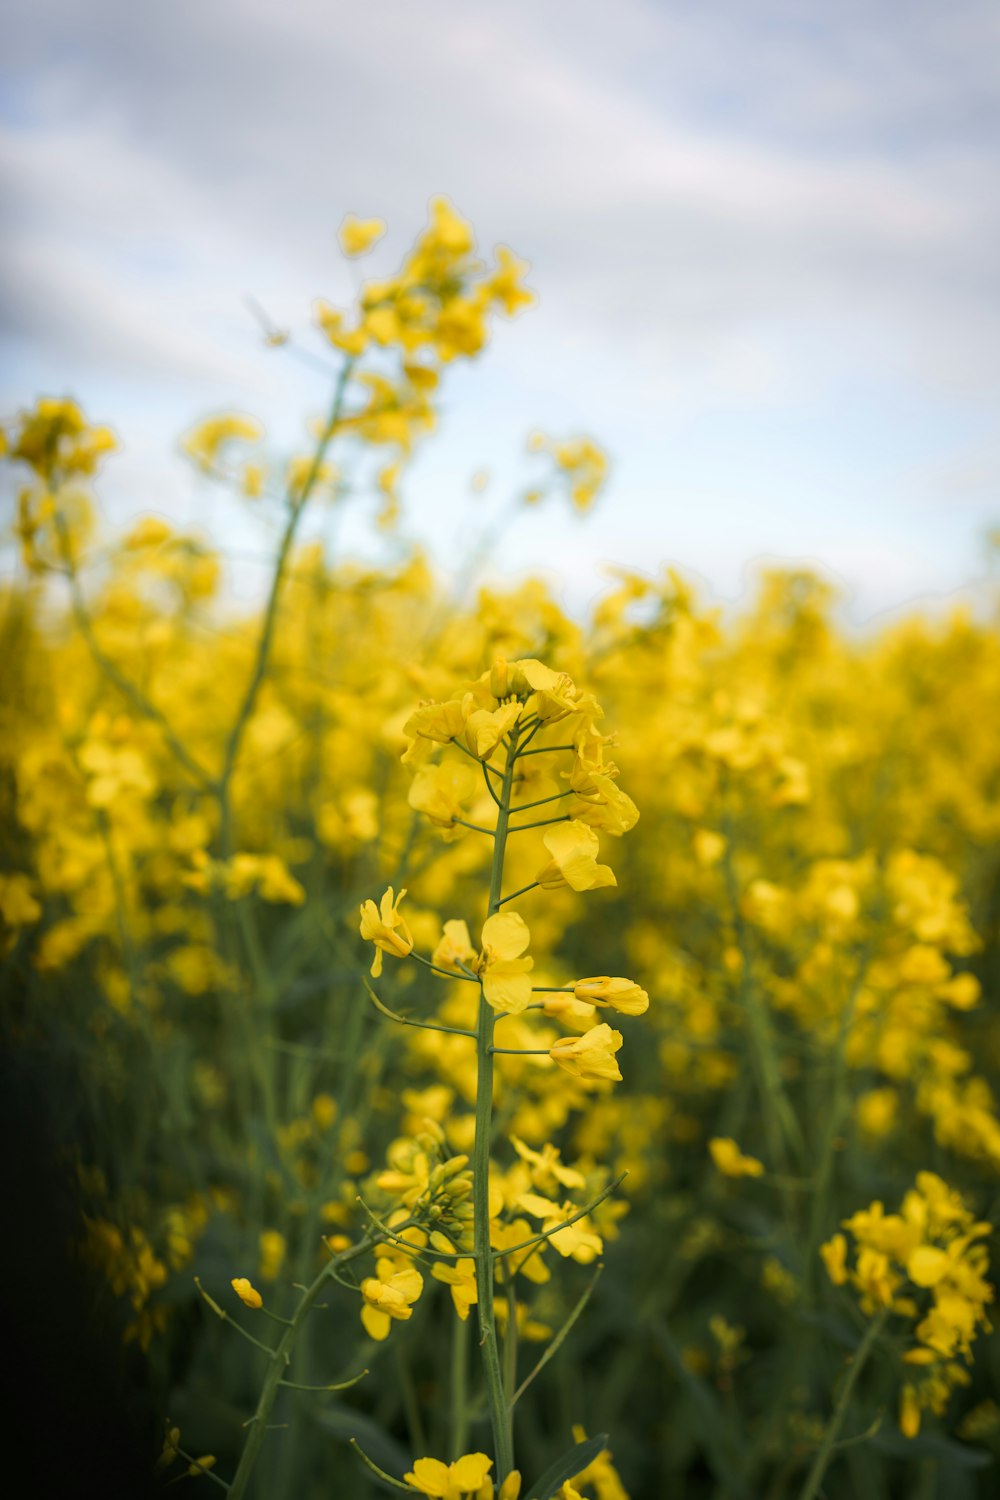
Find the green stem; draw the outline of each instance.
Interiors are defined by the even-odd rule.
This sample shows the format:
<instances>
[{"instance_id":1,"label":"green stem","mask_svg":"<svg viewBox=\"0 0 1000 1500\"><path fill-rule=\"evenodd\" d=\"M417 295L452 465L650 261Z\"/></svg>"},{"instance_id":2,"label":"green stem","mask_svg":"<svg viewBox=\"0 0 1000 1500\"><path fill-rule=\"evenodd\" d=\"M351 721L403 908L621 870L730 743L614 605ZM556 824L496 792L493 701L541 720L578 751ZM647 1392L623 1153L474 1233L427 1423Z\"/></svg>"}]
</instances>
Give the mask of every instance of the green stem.
<instances>
[{"instance_id":1,"label":"green stem","mask_svg":"<svg viewBox=\"0 0 1000 1500\"><path fill-rule=\"evenodd\" d=\"M365 1253L383 1237L379 1234L367 1236L357 1245L339 1255L324 1265L302 1297L293 1317L272 1354L268 1369L235 1476L230 1486L231 1500L241 1500L244 1496L266 1435L268 1421L278 1392L289 1364L296 1339L310 1311L335 1270Z\"/></svg>"},{"instance_id":2,"label":"green stem","mask_svg":"<svg viewBox=\"0 0 1000 1500\"><path fill-rule=\"evenodd\" d=\"M867 968L867 958L862 954L841 1016L834 1048L830 1097L816 1175L802 1277L803 1293L807 1303L812 1300L818 1248L827 1224L838 1138L850 1109L851 1095L848 1084L846 1060L847 1044L853 1022L858 997Z\"/></svg>"},{"instance_id":3,"label":"green stem","mask_svg":"<svg viewBox=\"0 0 1000 1500\"><path fill-rule=\"evenodd\" d=\"M497 1482L502 1484L514 1466L511 1420L498 1348L494 1306L494 1256L490 1241L489 1186L490 1143L492 1134L494 1013L481 991L477 1032L477 1083L473 1161L474 1246L477 1292L477 1310L481 1352L495 1452ZM517 738L512 734L508 746L497 816L490 881L488 916L500 908L504 860L514 769L517 753Z\"/></svg>"},{"instance_id":4,"label":"green stem","mask_svg":"<svg viewBox=\"0 0 1000 1500\"><path fill-rule=\"evenodd\" d=\"M835 1444L847 1412L854 1387L874 1347L888 1316L888 1311L883 1309L869 1326L849 1368L839 1399L825 1431L823 1439L799 1495L799 1500L815 1500L832 1457Z\"/></svg>"},{"instance_id":5,"label":"green stem","mask_svg":"<svg viewBox=\"0 0 1000 1500\"><path fill-rule=\"evenodd\" d=\"M224 859L232 853L232 812L229 794L230 784L245 733L268 668L277 620L278 607L289 556L302 515L320 472L325 455L340 419L353 360L348 357L341 368L335 388L331 410L300 493L288 499L289 515L279 546L251 676L226 742L222 768L217 785L221 819L220 840Z\"/></svg>"},{"instance_id":6,"label":"green stem","mask_svg":"<svg viewBox=\"0 0 1000 1500\"><path fill-rule=\"evenodd\" d=\"M468 1353L469 1343L467 1323L455 1315L453 1322L453 1336L451 1353L449 1450L451 1462L457 1459L464 1453L468 1423L467 1412L466 1389L468 1381Z\"/></svg>"}]
</instances>

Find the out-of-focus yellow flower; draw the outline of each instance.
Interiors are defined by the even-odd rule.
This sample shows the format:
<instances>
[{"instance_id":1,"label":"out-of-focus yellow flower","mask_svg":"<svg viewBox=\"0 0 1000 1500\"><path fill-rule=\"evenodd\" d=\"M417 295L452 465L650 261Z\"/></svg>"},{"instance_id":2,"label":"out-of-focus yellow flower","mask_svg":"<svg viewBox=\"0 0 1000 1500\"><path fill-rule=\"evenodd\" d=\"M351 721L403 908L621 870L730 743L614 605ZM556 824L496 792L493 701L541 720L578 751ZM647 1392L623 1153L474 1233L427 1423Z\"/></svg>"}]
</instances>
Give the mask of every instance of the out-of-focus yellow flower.
<instances>
[{"instance_id":1,"label":"out-of-focus yellow flower","mask_svg":"<svg viewBox=\"0 0 1000 1500\"><path fill-rule=\"evenodd\" d=\"M533 966L533 959L521 957L530 942L530 932L525 922L516 912L496 913L487 919L482 928L482 950L477 965L481 978L484 997L494 1010L516 1014L524 1011L530 1002L532 990L529 973Z\"/></svg>"},{"instance_id":2,"label":"out-of-focus yellow flower","mask_svg":"<svg viewBox=\"0 0 1000 1500\"><path fill-rule=\"evenodd\" d=\"M758 1159L743 1154L735 1141L730 1138L714 1138L709 1141L709 1149L714 1165L724 1176L735 1177L750 1176L754 1177L763 1175L765 1170L764 1165Z\"/></svg>"},{"instance_id":3,"label":"out-of-focus yellow flower","mask_svg":"<svg viewBox=\"0 0 1000 1500\"><path fill-rule=\"evenodd\" d=\"M498 246L496 252L496 266L485 282L485 291L493 299L499 302L508 316L515 314L520 308L532 305L536 295L521 283L530 270L530 263L519 258L505 246Z\"/></svg>"},{"instance_id":4,"label":"out-of-focus yellow flower","mask_svg":"<svg viewBox=\"0 0 1000 1500\"><path fill-rule=\"evenodd\" d=\"M611 1080L620 1081L622 1077L615 1055L623 1044L622 1034L611 1028L604 1022L579 1037L559 1039L550 1049L549 1055L559 1066L575 1076L587 1081Z\"/></svg>"},{"instance_id":5,"label":"out-of-focus yellow flower","mask_svg":"<svg viewBox=\"0 0 1000 1500\"><path fill-rule=\"evenodd\" d=\"M592 1486L601 1500L629 1500L629 1497L613 1464L611 1451L605 1449L583 1470L573 1477L572 1487ZM586 1440L586 1428L575 1423L572 1429L574 1439L578 1444Z\"/></svg>"},{"instance_id":6,"label":"out-of-focus yellow flower","mask_svg":"<svg viewBox=\"0 0 1000 1500\"><path fill-rule=\"evenodd\" d=\"M279 1230L265 1229L259 1234L259 1245L260 1259L259 1272L262 1279L269 1282L276 1280L284 1263L287 1247L285 1237Z\"/></svg>"},{"instance_id":7,"label":"out-of-focus yellow flower","mask_svg":"<svg viewBox=\"0 0 1000 1500\"><path fill-rule=\"evenodd\" d=\"M7 927L16 929L36 923L42 915L42 907L32 892L34 883L25 875L16 873L8 875L0 875L0 918Z\"/></svg>"},{"instance_id":8,"label":"out-of-focus yellow flower","mask_svg":"<svg viewBox=\"0 0 1000 1500\"><path fill-rule=\"evenodd\" d=\"M912 1372L901 1393L900 1424L905 1436L917 1436L923 1410L941 1413L954 1386L968 1382L961 1361L971 1359L971 1346L979 1328L989 1326L985 1308L995 1295L985 1276L988 1266L987 1250L979 1242L992 1227L975 1221L961 1198L934 1173L920 1172L914 1187L905 1195L899 1213L887 1214L878 1200L843 1223L855 1239L855 1258L852 1266L846 1237L839 1233L819 1249L831 1281L838 1285L850 1284L858 1291L861 1308L869 1317L884 1309L914 1324L915 1345L904 1353L904 1361Z\"/></svg>"},{"instance_id":9,"label":"out-of-focus yellow flower","mask_svg":"<svg viewBox=\"0 0 1000 1500\"><path fill-rule=\"evenodd\" d=\"M256 420L241 414L225 413L203 420L182 439L182 449L204 473L211 474L215 472L229 445L235 442L255 443L263 437L263 428Z\"/></svg>"},{"instance_id":10,"label":"out-of-focus yellow flower","mask_svg":"<svg viewBox=\"0 0 1000 1500\"><path fill-rule=\"evenodd\" d=\"M361 911L360 933L362 938L375 944L376 950L370 971L373 977L377 977L382 973L383 952L401 958L406 957L413 949L414 941L408 925L400 915L398 908L406 893L404 888L396 898L390 886L383 895L378 908L370 898L362 904Z\"/></svg>"},{"instance_id":11,"label":"out-of-focus yellow flower","mask_svg":"<svg viewBox=\"0 0 1000 1500\"><path fill-rule=\"evenodd\" d=\"M472 946L468 927L464 920L449 919L444 924L442 937L432 954L432 961L436 966L446 969L457 969L459 965L470 967L475 963L476 951Z\"/></svg>"},{"instance_id":12,"label":"out-of-focus yellow flower","mask_svg":"<svg viewBox=\"0 0 1000 1500\"><path fill-rule=\"evenodd\" d=\"M464 817L466 812L465 803L477 793L481 786L481 779L472 764L447 761L441 764L421 767L415 774L408 797L409 805L415 810L421 812L442 827L452 828L457 818Z\"/></svg>"},{"instance_id":13,"label":"out-of-focus yellow flower","mask_svg":"<svg viewBox=\"0 0 1000 1500\"><path fill-rule=\"evenodd\" d=\"M368 344L368 332L363 324L351 329L345 327L346 315L323 299L318 299L314 304L314 313L317 324L325 335L330 343L341 352L355 358L363 354Z\"/></svg>"},{"instance_id":14,"label":"out-of-focus yellow flower","mask_svg":"<svg viewBox=\"0 0 1000 1500\"><path fill-rule=\"evenodd\" d=\"M344 254L353 258L365 254L385 234L387 225L384 220L377 218L362 219L353 214L348 214L342 222L338 236L340 246Z\"/></svg>"}]
</instances>

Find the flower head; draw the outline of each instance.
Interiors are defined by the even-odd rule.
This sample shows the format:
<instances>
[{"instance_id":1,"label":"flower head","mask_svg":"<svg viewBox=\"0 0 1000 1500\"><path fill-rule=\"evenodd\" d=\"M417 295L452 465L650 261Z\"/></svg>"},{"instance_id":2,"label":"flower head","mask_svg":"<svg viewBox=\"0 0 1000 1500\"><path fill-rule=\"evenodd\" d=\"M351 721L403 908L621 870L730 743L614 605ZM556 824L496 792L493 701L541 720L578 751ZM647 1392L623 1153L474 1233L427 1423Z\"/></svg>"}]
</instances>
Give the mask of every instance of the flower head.
<instances>
[{"instance_id":1,"label":"flower head","mask_svg":"<svg viewBox=\"0 0 1000 1500\"><path fill-rule=\"evenodd\" d=\"M560 1066L573 1075L587 1081L608 1080L612 1081L621 1080L622 1076L615 1055L623 1044L622 1034L602 1022L579 1037L559 1039L550 1049L550 1057Z\"/></svg>"},{"instance_id":2,"label":"flower head","mask_svg":"<svg viewBox=\"0 0 1000 1500\"><path fill-rule=\"evenodd\" d=\"M464 1500L471 1495L477 1500L488 1483L490 1494L493 1486L488 1477L493 1462L486 1454L477 1453L463 1456L449 1465L430 1457L416 1459L412 1470L404 1475L405 1481L417 1491L436 1500Z\"/></svg>"},{"instance_id":3,"label":"flower head","mask_svg":"<svg viewBox=\"0 0 1000 1500\"><path fill-rule=\"evenodd\" d=\"M412 1317L412 1306L419 1298L423 1289L423 1277L402 1252L380 1254L376 1261L376 1276L363 1279L360 1290L364 1301L361 1314L363 1325L371 1338L380 1342L387 1337L393 1320L406 1321Z\"/></svg>"},{"instance_id":4,"label":"flower head","mask_svg":"<svg viewBox=\"0 0 1000 1500\"><path fill-rule=\"evenodd\" d=\"M260 1309L263 1305L263 1298L260 1294L246 1277L232 1278L231 1284L235 1292L247 1307L253 1309Z\"/></svg>"},{"instance_id":5,"label":"flower head","mask_svg":"<svg viewBox=\"0 0 1000 1500\"><path fill-rule=\"evenodd\" d=\"M649 998L647 992L634 982L626 978L605 976L597 976L574 981L572 987L575 999L594 1005L609 1007L623 1014L633 1016L644 1014L649 1008Z\"/></svg>"},{"instance_id":6,"label":"flower head","mask_svg":"<svg viewBox=\"0 0 1000 1500\"><path fill-rule=\"evenodd\" d=\"M538 883L545 888L551 889L568 886L577 891L584 891L618 884L615 875L609 866L598 864L599 839L594 831L577 819L550 828L543 836L543 842L553 858L536 876Z\"/></svg>"},{"instance_id":7,"label":"flower head","mask_svg":"<svg viewBox=\"0 0 1000 1500\"><path fill-rule=\"evenodd\" d=\"M383 895L379 907L370 898L361 905L360 933L363 938L374 943L376 951L370 971L373 977L377 977L382 973L383 951L401 958L407 956L413 949L413 937L405 921L399 914L398 907L406 893L405 889L401 890L398 898L394 897L393 887L389 887Z\"/></svg>"},{"instance_id":8,"label":"flower head","mask_svg":"<svg viewBox=\"0 0 1000 1500\"><path fill-rule=\"evenodd\" d=\"M765 1169L762 1163L754 1157L744 1155L734 1140L727 1138L715 1138L709 1141L709 1150L714 1164L719 1172L729 1177L756 1176L762 1175Z\"/></svg>"},{"instance_id":9,"label":"flower head","mask_svg":"<svg viewBox=\"0 0 1000 1500\"><path fill-rule=\"evenodd\" d=\"M354 258L366 253L386 233L386 223L378 218L362 219L353 214L348 214L343 220L338 237L341 248L345 255Z\"/></svg>"},{"instance_id":10,"label":"flower head","mask_svg":"<svg viewBox=\"0 0 1000 1500\"><path fill-rule=\"evenodd\" d=\"M496 913L487 919L482 930L482 951L478 963L484 997L494 1010L516 1014L525 1010L531 999L531 984L529 973L533 966L533 959L521 957L530 942L530 932L522 918L515 912Z\"/></svg>"}]
</instances>

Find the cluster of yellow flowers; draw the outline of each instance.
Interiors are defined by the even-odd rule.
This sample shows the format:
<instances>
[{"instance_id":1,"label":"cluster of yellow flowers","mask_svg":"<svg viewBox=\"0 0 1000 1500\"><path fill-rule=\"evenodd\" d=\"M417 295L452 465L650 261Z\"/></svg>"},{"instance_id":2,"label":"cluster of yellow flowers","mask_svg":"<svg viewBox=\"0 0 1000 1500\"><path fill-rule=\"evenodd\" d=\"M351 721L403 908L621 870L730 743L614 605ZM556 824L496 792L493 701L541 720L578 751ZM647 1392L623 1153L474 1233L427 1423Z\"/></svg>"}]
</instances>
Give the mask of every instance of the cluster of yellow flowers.
<instances>
[{"instance_id":1,"label":"cluster of yellow flowers","mask_svg":"<svg viewBox=\"0 0 1000 1500\"><path fill-rule=\"evenodd\" d=\"M979 1328L990 1329L985 1309L995 1294L987 1280L988 1254L981 1240L993 1232L990 1223L977 1222L960 1197L932 1172L920 1172L915 1187L904 1196L899 1213L887 1214L880 1201L846 1219L844 1225L854 1239L854 1260L850 1263L846 1236L840 1232L821 1248L827 1271L835 1285L851 1284L859 1294L862 1310L870 1317L882 1309L913 1324L914 1345L901 1356L910 1373L902 1391L900 1421L902 1431L911 1438L919 1432L922 1410L941 1414L952 1390L970 1380L964 1363L971 1360L973 1340Z\"/></svg>"},{"instance_id":2,"label":"cluster of yellow flowers","mask_svg":"<svg viewBox=\"0 0 1000 1500\"><path fill-rule=\"evenodd\" d=\"M405 1480L412 1490L513 1499L518 1480L502 1430L489 1455L485 1419L516 1414L517 1465L531 1475L551 1458L516 1379L534 1382L531 1396L613 1432L625 1479L640 1493L680 1492L707 1452L733 1493L765 1493L777 1453L840 1464L822 1392L817 1306L837 1283L852 1287L875 1337L903 1329L901 1427L915 1446L952 1416L970 1433L989 1297L985 1210L999 1170L996 849L1000 846L1000 746L985 705L1000 700L1000 637L992 620L956 612L888 624L862 638L838 629L829 586L806 572L767 572L744 610L721 615L675 572L620 572L584 619L566 613L542 582L478 588L469 604L446 599L416 548L379 567L333 559L298 523L310 504L374 492L383 522L400 504L404 465L455 361L481 350L494 315L518 310L525 266L505 251L480 264L469 227L443 199L397 274L365 283L353 310L318 305L320 332L341 363L314 445L283 468L266 451L262 426L233 413L209 418L184 443L204 474L277 504L282 531L272 588L260 612L218 597L224 553L190 529L137 519L115 545L94 546L89 483L114 444L71 400L43 400L3 425L25 572L5 593L0 707L0 955L11 996L11 1036L57 1059L73 1057L81 1085L86 1260L121 1303L121 1330L189 1377L193 1270L208 1304L231 1323L252 1311L255 1329L277 1324L274 1347L255 1336L255 1356L286 1360L268 1399L291 1401L295 1384L329 1391L329 1349L342 1349L350 1385L369 1362L378 1398L363 1385L349 1399L417 1458ZM605 455L590 440L532 440L554 479L584 511L604 484ZM561 1467L560 1500L624 1495L605 1448ZM273 1463L288 1493L305 1494L317 1433L304 1425ZM212 1442L245 1491L268 1419ZM559 1385L563 1340L593 1312L597 1358L576 1363L572 1392ZM381 240L381 221L347 219L340 235L345 255L367 254ZM231 1277L234 1317L210 1300L210 1282ZM429 1393L434 1420L413 1426L413 1392ZM326 1275L297 1324L298 1290ZM337 1334L304 1335L324 1306ZM397 1357L405 1395L393 1395L388 1368ZM857 1203L902 1200L895 1215Z\"/></svg>"}]
</instances>

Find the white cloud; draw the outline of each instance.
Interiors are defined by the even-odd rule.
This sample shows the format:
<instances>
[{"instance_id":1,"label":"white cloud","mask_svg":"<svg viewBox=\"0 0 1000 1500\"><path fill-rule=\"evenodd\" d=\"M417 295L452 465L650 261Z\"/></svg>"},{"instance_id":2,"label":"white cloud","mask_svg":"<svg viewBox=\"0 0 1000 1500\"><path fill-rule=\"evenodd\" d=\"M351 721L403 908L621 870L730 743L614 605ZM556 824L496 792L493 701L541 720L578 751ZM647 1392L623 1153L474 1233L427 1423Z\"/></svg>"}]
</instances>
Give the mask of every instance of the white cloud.
<instances>
[{"instance_id":1,"label":"white cloud","mask_svg":"<svg viewBox=\"0 0 1000 1500\"><path fill-rule=\"evenodd\" d=\"M847 463L838 433L877 399L891 427L881 469L936 494L980 463L982 399L1000 365L1000 206L995 193L999 16L989 4L963 0L949 8L914 0L902 25L896 6L851 0L835 8L793 0L691 4L593 0L437 0L331 4L329 0L178 0L170 7L136 6L123 0L32 0L8 21L6 67L18 70L0 150L9 203L3 316L31 370L52 369L50 384L108 393L125 380L162 410L161 446L186 381L191 405L273 400L286 417L305 390L297 375L260 362L240 299L254 291L280 320L306 321L313 294L343 295L348 281L333 252L333 232L344 209L384 213L392 222L387 254L399 253L433 191L446 190L475 221L486 244L502 238L533 258L542 305L491 350L494 374L468 390L494 403L465 433L468 444L523 419L594 426L623 454L621 515L652 546L643 494L686 492L699 422L717 423L721 448L747 451L732 422L749 410L768 416L774 450L752 451L751 465L781 472L805 452L819 474ZM795 507L762 503L758 483L711 455L700 484L741 542L749 506L776 547ZM713 544L708 506L688 517L688 544L701 558ZM157 421L146 413L143 440L152 463Z\"/></svg>"}]
</instances>

